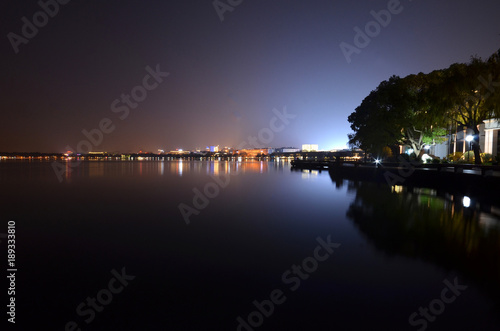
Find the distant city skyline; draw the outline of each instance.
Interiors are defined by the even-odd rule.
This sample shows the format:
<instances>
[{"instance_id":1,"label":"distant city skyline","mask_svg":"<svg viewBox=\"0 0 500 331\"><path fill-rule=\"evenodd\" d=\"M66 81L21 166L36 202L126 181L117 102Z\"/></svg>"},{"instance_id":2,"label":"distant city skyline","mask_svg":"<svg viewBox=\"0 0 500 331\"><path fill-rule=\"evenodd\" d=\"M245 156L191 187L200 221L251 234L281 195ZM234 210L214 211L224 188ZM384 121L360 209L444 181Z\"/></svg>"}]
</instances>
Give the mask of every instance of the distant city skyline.
<instances>
[{"instance_id":1,"label":"distant city skyline","mask_svg":"<svg viewBox=\"0 0 500 331\"><path fill-rule=\"evenodd\" d=\"M20 153L27 154L31 153L36 154L36 153L49 154L87 154L118 153L116 154L125 153L142 153L165 154L176 152L204 152L219 153L239 151L264 149L268 152L273 151L279 151L284 150L288 152L292 150L308 152L313 152L317 151L320 152L342 150L350 149L346 146L341 148L327 149L329 150L320 149L318 144L302 144L300 147L288 145L284 146L258 146L254 147L252 146L245 148L238 149L233 146L223 146L217 145L207 146L203 148L198 147L191 149L182 148L166 149L149 150L141 149L135 151L107 150L93 150L88 152L75 150L55 151L34 151L26 152L16 151L12 152L8 151L0 151L0 157L2 153Z\"/></svg>"}]
</instances>

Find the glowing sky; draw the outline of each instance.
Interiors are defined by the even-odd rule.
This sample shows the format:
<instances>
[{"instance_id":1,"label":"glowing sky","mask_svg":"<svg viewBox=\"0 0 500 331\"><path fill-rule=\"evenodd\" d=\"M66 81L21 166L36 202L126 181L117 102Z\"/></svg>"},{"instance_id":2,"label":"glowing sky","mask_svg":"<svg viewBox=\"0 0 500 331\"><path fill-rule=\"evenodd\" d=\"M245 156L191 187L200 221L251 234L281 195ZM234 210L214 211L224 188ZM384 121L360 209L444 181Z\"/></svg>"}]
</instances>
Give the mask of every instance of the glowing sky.
<instances>
[{"instance_id":1,"label":"glowing sky","mask_svg":"<svg viewBox=\"0 0 500 331\"><path fill-rule=\"evenodd\" d=\"M301 0L245 1L223 14L222 22L211 0L179 1L91 1L73 0L64 5L25 43L18 44L17 55L8 36L11 32L22 37L23 16L33 23L33 15L42 10L37 1L6 0L1 5L3 19L0 25L3 37L0 47L2 57L0 131L0 151L22 151L63 152L68 145L75 148L83 140L89 140L81 131L98 129L101 121L107 118L107 132L93 147L93 151L144 151L203 148L209 145L236 146L270 127L270 121L276 116L273 109L295 115L265 146L300 146L305 143L318 144L321 150L345 146L350 129L346 118L378 84L392 75L404 75L444 68L455 62L467 62L472 54L486 58L500 47L500 2L496 0L461 1L395 0L369 1L325 0L305 1ZM390 20L385 16L379 31L372 29L369 43L351 55L351 63L347 61L339 45L344 42L354 46L355 28L365 29L365 25L375 19L371 11L379 12L388 8L393 10ZM121 94L129 94L135 89L136 96L144 100L128 106L121 99ZM144 78L157 67L169 76ZM124 109L117 111L118 106L129 107L126 117Z\"/></svg>"}]
</instances>

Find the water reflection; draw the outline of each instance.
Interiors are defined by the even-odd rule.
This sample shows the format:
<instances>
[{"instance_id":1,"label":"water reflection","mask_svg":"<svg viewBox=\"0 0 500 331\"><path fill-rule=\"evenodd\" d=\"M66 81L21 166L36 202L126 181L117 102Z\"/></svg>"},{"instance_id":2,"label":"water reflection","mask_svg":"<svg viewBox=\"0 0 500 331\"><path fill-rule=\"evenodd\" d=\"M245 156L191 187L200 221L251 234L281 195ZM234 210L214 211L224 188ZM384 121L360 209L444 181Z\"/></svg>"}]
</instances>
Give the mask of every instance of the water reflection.
<instances>
[{"instance_id":1,"label":"water reflection","mask_svg":"<svg viewBox=\"0 0 500 331\"><path fill-rule=\"evenodd\" d=\"M254 161L242 161L244 162L221 160L204 161L182 160L176 160L174 161L116 161L118 162L102 161L82 162L71 171L65 171L67 176L80 177L78 176L99 177L113 175L163 176L166 170L173 175L181 177L188 174L202 174L219 176L238 172L243 173L266 173L272 170L278 170L283 171L290 166L284 162ZM67 168L69 170L71 166L68 161Z\"/></svg>"},{"instance_id":2,"label":"water reflection","mask_svg":"<svg viewBox=\"0 0 500 331\"><path fill-rule=\"evenodd\" d=\"M317 170L301 170L302 179L310 179L316 177L317 177L320 172Z\"/></svg>"},{"instance_id":3,"label":"water reflection","mask_svg":"<svg viewBox=\"0 0 500 331\"><path fill-rule=\"evenodd\" d=\"M500 305L500 221L497 215L484 212L477 208L468 207L471 203L464 203L462 197L441 197L427 189L409 189L401 187L393 187L364 182L349 182L350 189L356 191L355 198L347 212L347 216L376 248L390 255L399 255L431 262L447 270L457 270L481 287L495 300Z\"/></svg>"},{"instance_id":4,"label":"water reflection","mask_svg":"<svg viewBox=\"0 0 500 331\"><path fill-rule=\"evenodd\" d=\"M229 160L211 160L203 161L178 159L180 160L150 161L145 160L139 161L130 161L126 160L118 161L78 161L69 161L65 163L65 180L68 182L76 178L90 178L113 176L164 176L166 172L179 177L182 177L189 174L201 175L211 175L218 176L239 173L258 173L263 174L271 171L288 171L290 165L288 161L283 159L278 162L268 161L249 160L245 161ZM310 175L316 174L313 171Z\"/></svg>"}]
</instances>

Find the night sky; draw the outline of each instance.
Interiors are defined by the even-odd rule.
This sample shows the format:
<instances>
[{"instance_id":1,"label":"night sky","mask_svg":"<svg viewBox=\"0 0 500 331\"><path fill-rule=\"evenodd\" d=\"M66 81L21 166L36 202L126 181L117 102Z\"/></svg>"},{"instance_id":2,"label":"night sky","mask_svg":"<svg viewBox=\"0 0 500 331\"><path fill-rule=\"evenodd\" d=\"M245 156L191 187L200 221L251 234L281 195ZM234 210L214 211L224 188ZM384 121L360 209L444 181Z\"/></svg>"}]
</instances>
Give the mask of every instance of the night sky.
<instances>
[{"instance_id":1,"label":"night sky","mask_svg":"<svg viewBox=\"0 0 500 331\"><path fill-rule=\"evenodd\" d=\"M42 10L37 1L3 0L1 6L1 73L0 152L62 152L88 138L81 131L97 129L104 118L108 132L92 147L94 151L125 152L204 148L209 145L236 146L269 127L276 110L296 115L272 140L261 146L300 146L305 143L318 144L320 149L344 148L350 131L347 117L378 84L392 75L404 75L444 68L455 62L467 62L473 54L486 58L500 47L500 2L496 0L459 1L455 0L402 0L398 6L397 1L297 0L232 0L232 11L224 11L222 22L211 0L165 1L73 0L59 7L58 12L43 23L44 15L35 15L40 23L37 34L17 44L17 54L11 40L14 34L23 39L23 16L33 23L33 15ZM362 28L375 18L369 12L384 10L389 6L396 12L380 31L373 30L369 44L352 54L349 64L340 47L342 42L354 45L355 27ZM134 90L141 101L128 106L119 99ZM147 67L169 74L144 80L148 73Z\"/></svg>"}]
</instances>

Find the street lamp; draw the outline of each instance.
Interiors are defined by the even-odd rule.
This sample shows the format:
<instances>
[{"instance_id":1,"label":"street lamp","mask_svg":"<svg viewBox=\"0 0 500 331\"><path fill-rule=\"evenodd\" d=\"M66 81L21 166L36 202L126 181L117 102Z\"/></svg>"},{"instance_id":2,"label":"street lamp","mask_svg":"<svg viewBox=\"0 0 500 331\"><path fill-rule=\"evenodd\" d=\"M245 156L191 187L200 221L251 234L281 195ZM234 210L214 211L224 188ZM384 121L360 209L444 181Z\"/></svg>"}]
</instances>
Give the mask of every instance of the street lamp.
<instances>
[{"instance_id":1,"label":"street lamp","mask_svg":"<svg viewBox=\"0 0 500 331\"><path fill-rule=\"evenodd\" d=\"M471 204L471 200L468 196L464 196L463 199L463 206L467 208L469 208Z\"/></svg>"},{"instance_id":2,"label":"street lamp","mask_svg":"<svg viewBox=\"0 0 500 331\"><path fill-rule=\"evenodd\" d=\"M467 162L469 162L470 155L471 145L472 140L474 139L472 135L467 135L465 139L466 139L467 142L469 142L469 151L467 155Z\"/></svg>"}]
</instances>

